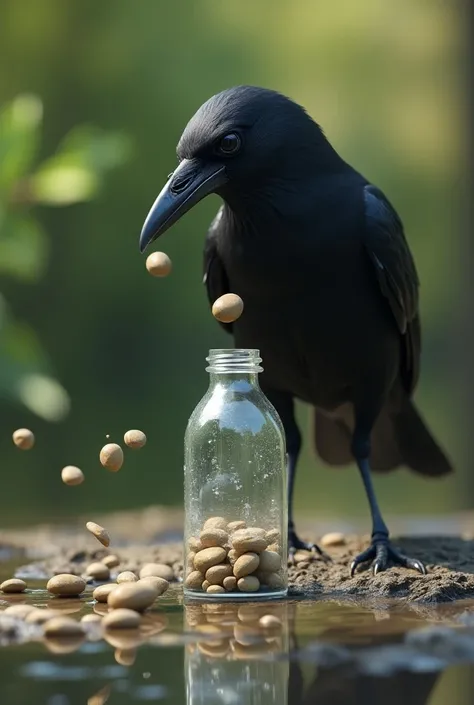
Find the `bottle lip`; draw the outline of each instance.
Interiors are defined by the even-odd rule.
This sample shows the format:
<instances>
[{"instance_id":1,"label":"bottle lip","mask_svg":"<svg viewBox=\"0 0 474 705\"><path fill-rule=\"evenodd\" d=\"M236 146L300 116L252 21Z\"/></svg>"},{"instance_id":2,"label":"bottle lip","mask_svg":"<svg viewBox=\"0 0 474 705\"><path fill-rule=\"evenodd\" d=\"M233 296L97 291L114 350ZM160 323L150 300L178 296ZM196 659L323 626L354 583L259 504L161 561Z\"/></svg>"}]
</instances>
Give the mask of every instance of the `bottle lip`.
<instances>
[{"instance_id":1,"label":"bottle lip","mask_svg":"<svg viewBox=\"0 0 474 705\"><path fill-rule=\"evenodd\" d=\"M206 372L217 373L258 373L264 371L260 364L262 360L259 349L231 348L227 349L210 349L208 357L206 359L209 364L206 368Z\"/></svg>"}]
</instances>

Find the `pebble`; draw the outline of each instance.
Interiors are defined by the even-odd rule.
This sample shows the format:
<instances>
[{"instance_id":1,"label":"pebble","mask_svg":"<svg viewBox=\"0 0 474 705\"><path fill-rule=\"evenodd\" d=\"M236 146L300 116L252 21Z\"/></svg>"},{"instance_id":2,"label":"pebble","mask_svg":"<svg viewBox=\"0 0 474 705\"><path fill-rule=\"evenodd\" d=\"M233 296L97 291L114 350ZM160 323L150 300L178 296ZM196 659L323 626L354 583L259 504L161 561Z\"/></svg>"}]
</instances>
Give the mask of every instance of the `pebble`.
<instances>
[{"instance_id":1,"label":"pebble","mask_svg":"<svg viewBox=\"0 0 474 705\"><path fill-rule=\"evenodd\" d=\"M157 589L152 584L147 584L143 583L126 583L119 586L108 595L108 605L114 609L119 608L127 608L138 611L142 611L149 607L154 602L158 595Z\"/></svg>"},{"instance_id":2,"label":"pebble","mask_svg":"<svg viewBox=\"0 0 474 705\"><path fill-rule=\"evenodd\" d=\"M140 578L142 578L150 576L159 577L167 581L170 581L174 579L174 573L171 567L165 564L161 563L149 563L144 565L141 569L139 574Z\"/></svg>"},{"instance_id":3,"label":"pebble","mask_svg":"<svg viewBox=\"0 0 474 705\"><path fill-rule=\"evenodd\" d=\"M116 582L119 584L132 582L137 582L139 578L136 574L131 571L122 571L117 575Z\"/></svg>"},{"instance_id":4,"label":"pebble","mask_svg":"<svg viewBox=\"0 0 474 705\"><path fill-rule=\"evenodd\" d=\"M12 605L6 608L4 613L9 615L13 617L16 617L20 619L25 619L27 616L29 614L37 609L34 606L26 604L19 604L15 605Z\"/></svg>"},{"instance_id":5,"label":"pebble","mask_svg":"<svg viewBox=\"0 0 474 705\"><path fill-rule=\"evenodd\" d=\"M203 531L212 528L220 529L226 531L228 526L226 521L224 517L214 516L216 517L211 517L206 520L203 525Z\"/></svg>"},{"instance_id":6,"label":"pebble","mask_svg":"<svg viewBox=\"0 0 474 705\"><path fill-rule=\"evenodd\" d=\"M116 555L112 554L106 556L102 559L102 563L108 567L109 569L112 568L116 567L120 564L120 560Z\"/></svg>"},{"instance_id":7,"label":"pebble","mask_svg":"<svg viewBox=\"0 0 474 705\"><path fill-rule=\"evenodd\" d=\"M85 478L83 473L77 466L68 465L63 468L61 472L61 478L64 484L70 486L74 486L79 485L83 483Z\"/></svg>"},{"instance_id":8,"label":"pebble","mask_svg":"<svg viewBox=\"0 0 474 705\"><path fill-rule=\"evenodd\" d=\"M203 548L215 547L216 546L221 547L225 546L227 542L229 537L227 532L215 527L209 527L203 530L200 535L200 541Z\"/></svg>"},{"instance_id":9,"label":"pebble","mask_svg":"<svg viewBox=\"0 0 474 705\"><path fill-rule=\"evenodd\" d=\"M234 532L234 531L246 528L246 522L242 520L237 520L239 521L234 521L229 523L227 526L227 531L230 533Z\"/></svg>"},{"instance_id":10,"label":"pebble","mask_svg":"<svg viewBox=\"0 0 474 705\"><path fill-rule=\"evenodd\" d=\"M268 630L279 629L282 627L282 623L280 619L274 615L270 614L262 616L259 620L259 625L263 628Z\"/></svg>"},{"instance_id":11,"label":"pebble","mask_svg":"<svg viewBox=\"0 0 474 705\"><path fill-rule=\"evenodd\" d=\"M238 623L234 625L234 639L242 645L247 646L253 644L262 637L260 630L253 626L246 624L240 624Z\"/></svg>"},{"instance_id":12,"label":"pebble","mask_svg":"<svg viewBox=\"0 0 474 705\"><path fill-rule=\"evenodd\" d=\"M214 303L212 307L212 315L219 321L225 323L230 323L236 321L242 314L244 307L242 299L237 294L229 293L218 298Z\"/></svg>"},{"instance_id":13,"label":"pebble","mask_svg":"<svg viewBox=\"0 0 474 705\"><path fill-rule=\"evenodd\" d=\"M261 614L257 606L250 604L245 605L241 605L238 609L237 614L239 620L243 622L254 622L258 620Z\"/></svg>"},{"instance_id":14,"label":"pebble","mask_svg":"<svg viewBox=\"0 0 474 705\"><path fill-rule=\"evenodd\" d=\"M209 581L205 580L204 580L201 587L203 591L207 591L207 589L210 585Z\"/></svg>"},{"instance_id":15,"label":"pebble","mask_svg":"<svg viewBox=\"0 0 474 705\"><path fill-rule=\"evenodd\" d=\"M140 430L136 429L132 429L127 431L124 435L124 443L130 448L135 449L139 449L146 445L147 440L146 435Z\"/></svg>"},{"instance_id":16,"label":"pebble","mask_svg":"<svg viewBox=\"0 0 474 705\"><path fill-rule=\"evenodd\" d=\"M278 589L284 587L283 581L281 577L278 573L266 573L265 584L269 587L273 589Z\"/></svg>"},{"instance_id":17,"label":"pebble","mask_svg":"<svg viewBox=\"0 0 474 705\"><path fill-rule=\"evenodd\" d=\"M14 578L10 578L12 579L8 579L1 583L0 588L1 591L8 594L13 593L20 593L24 591L27 586L26 582L20 579Z\"/></svg>"},{"instance_id":18,"label":"pebble","mask_svg":"<svg viewBox=\"0 0 474 705\"><path fill-rule=\"evenodd\" d=\"M232 591L236 589L237 585L237 578L233 576L230 576L223 579L223 585L226 591Z\"/></svg>"},{"instance_id":19,"label":"pebble","mask_svg":"<svg viewBox=\"0 0 474 705\"><path fill-rule=\"evenodd\" d=\"M12 436L15 446L22 450L29 450L34 446L35 442L35 437L32 431L25 428L21 428L14 431Z\"/></svg>"},{"instance_id":20,"label":"pebble","mask_svg":"<svg viewBox=\"0 0 474 705\"><path fill-rule=\"evenodd\" d=\"M260 535L254 530L250 528L242 529L234 532L232 536L232 544L235 551L240 554L250 552L261 553L267 546L267 542L264 537Z\"/></svg>"},{"instance_id":21,"label":"pebble","mask_svg":"<svg viewBox=\"0 0 474 705\"><path fill-rule=\"evenodd\" d=\"M73 635L66 635L48 636L44 638L44 643L49 652L55 654L69 654L78 650L84 642L85 638L85 634L83 632Z\"/></svg>"},{"instance_id":22,"label":"pebble","mask_svg":"<svg viewBox=\"0 0 474 705\"><path fill-rule=\"evenodd\" d=\"M106 565L101 562L93 562L87 566L86 570L86 574L95 580L108 580L110 577L110 570Z\"/></svg>"},{"instance_id":23,"label":"pebble","mask_svg":"<svg viewBox=\"0 0 474 705\"><path fill-rule=\"evenodd\" d=\"M139 584L143 582L150 584L157 590L158 596L164 594L169 587L169 582L165 579L158 576L145 576L144 578L140 578L138 582Z\"/></svg>"},{"instance_id":24,"label":"pebble","mask_svg":"<svg viewBox=\"0 0 474 705\"><path fill-rule=\"evenodd\" d=\"M172 272L172 263L169 257L165 253L156 251L150 254L146 260L146 268L151 275L155 277L166 277Z\"/></svg>"},{"instance_id":25,"label":"pebble","mask_svg":"<svg viewBox=\"0 0 474 705\"><path fill-rule=\"evenodd\" d=\"M273 551L265 550L260 555L260 560L259 569L263 571L270 572L278 572L281 567L281 558L279 554Z\"/></svg>"},{"instance_id":26,"label":"pebble","mask_svg":"<svg viewBox=\"0 0 474 705\"><path fill-rule=\"evenodd\" d=\"M210 584L206 589L206 593L211 594L221 594L226 592L226 591L223 586L214 584Z\"/></svg>"},{"instance_id":27,"label":"pebble","mask_svg":"<svg viewBox=\"0 0 474 705\"><path fill-rule=\"evenodd\" d=\"M92 596L97 602L103 603L107 603L108 599L108 595L115 589L118 587L116 583L100 585L93 591Z\"/></svg>"},{"instance_id":28,"label":"pebble","mask_svg":"<svg viewBox=\"0 0 474 705\"><path fill-rule=\"evenodd\" d=\"M259 567L260 559L257 553L250 552L242 554L235 562L233 566L233 573L235 577L239 579L251 574Z\"/></svg>"},{"instance_id":29,"label":"pebble","mask_svg":"<svg viewBox=\"0 0 474 705\"><path fill-rule=\"evenodd\" d=\"M225 549L221 547L211 547L209 548L205 548L196 553L194 560L194 565L195 569L203 573L205 573L211 566L224 562L227 554Z\"/></svg>"},{"instance_id":30,"label":"pebble","mask_svg":"<svg viewBox=\"0 0 474 705\"><path fill-rule=\"evenodd\" d=\"M260 586L260 581L254 576L249 575L239 579L237 583L237 588L242 592L257 592Z\"/></svg>"},{"instance_id":31,"label":"pebble","mask_svg":"<svg viewBox=\"0 0 474 705\"><path fill-rule=\"evenodd\" d=\"M226 562L222 564L218 564L211 567L206 571L205 577L210 585L222 585L225 578L232 576L232 566Z\"/></svg>"},{"instance_id":32,"label":"pebble","mask_svg":"<svg viewBox=\"0 0 474 705\"><path fill-rule=\"evenodd\" d=\"M43 624L49 620L58 616L54 611L55 610L34 608L30 613L26 615L25 620L26 623L39 625Z\"/></svg>"},{"instance_id":33,"label":"pebble","mask_svg":"<svg viewBox=\"0 0 474 705\"><path fill-rule=\"evenodd\" d=\"M101 616L95 613L89 613L84 615L81 619L81 623L90 624L99 624L103 621L102 620Z\"/></svg>"},{"instance_id":34,"label":"pebble","mask_svg":"<svg viewBox=\"0 0 474 705\"><path fill-rule=\"evenodd\" d=\"M327 547L341 546L346 544L346 540L344 534L340 532L331 532L323 535L320 542L322 546Z\"/></svg>"},{"instance_id":35,"label":"pebble","mask_svg":"<svg viewBox=\"0 0 474 705\"><path fill-rule=\"evenodd\" d=\"M117 608L103 617L102 624L105 629L133 629L138 628L140 621L140 616L134 609L126 608Z\"/></svg>"},{"instance_id":36,"label":"pebble","mask_svg":"<svg viewBox=\"0 0 474 705\"><path fill-rule=\"evenodd\" d=\"M228 553L227 557L231 565L234 565L237 559L239 554L233 549L231 549Z\"/></svg>"},{"instance_id":37,"label":"pebble","mask_svg":"<svg viewBox=\"0 0 474 705\"><path fill-rule=\"evenodd\" d=\"M83 630L80 623L69 617L61 616L57 616L47 621L44 625L44 634L48 637L55 637L59 636L68 637L83 634Z\"/></svg>"},{"instance_id":38,"label":"pebble","mask_svg":"<svg viewBox=\"0 0 474 705\"><path fill-rule=\"evenodd\" d=\"M279 530L275 529L270 529L272 530L267 531L264 536L268 543L269 544L275 543L279 543L280 541L280 534Z\"/></svg>"},{"instance_id":39,"label":"pebble","mask_svg":"<svg viewBox=\"0 0 474 705\"><path fill-rule=\"evenodd\" d=\"M190 537L188 540L188 546L190 550L191 551L195 553L199 552L203 548L199 539L195 537Z\"/></svg>"},{"instance_id":40,"label":"pebble","mask_svg":"<svg viewBox=\"0 0 474 705\"><path fill-rule=\"evenodd\" d=\"M120 470L123 464L124 457L122 448L117 444L113 443L109 443L102 448L99 455L100 462L102 466L113 472L116 472Z\"/></svg>"},{"instance_id":41,"label":"pebble","mask_svg":"<svg viewBox=\"0 0 474 705\"><path fill-rule=\"evenodd\" d=\"M114 657L117 663L123 666L131 666L135 663L137 650L133 648L125 649L121 648L117 648L114 653Z\"/></svg>"},{"instance_id":42,"label":"pebble","mask_svg":"<svg viewBox=\"0 0 474 705\"><path fill-rule=\"evenodd\" d=\"M293 556L293 560L297 563L311 561L312 555L310 551L306 551L300 550L295 552Z\"/></svg>"},{"instance_id":43,"label":"pebble","mask_svg":"<svg viewBox=\"0 0 474 705\"><path fill-rule=\"evenodd\" d=\"M46 587L49 592L56 595L67 596L76 596L80 594L84 591L86 584L85 580L78 576L70 574L58 574L49 580Z\"/></svg>"},{"instance_id":44,"label":"pebble","mask_svg":"<svg viewBox=\"0 0 474 705\"><path fill-rule=\"evenodd\" d=\"M94 522L90 521L86 523L86 527L89 532L94 535L97 539L103 546L108 547L110 543L110 538L108 533L105 528Z\"/></svg>"},{"instance_id":45,"label":"pebble","mask_svg":"<svg viewBox=\"0 0 474 705\"><path fill-rule=\"evenodd\" d=\"M199 571L195 570L190 573L186 578L184 585L190 589L200 589L204 580L204 574Z\"/></svg>"}]
</instances>

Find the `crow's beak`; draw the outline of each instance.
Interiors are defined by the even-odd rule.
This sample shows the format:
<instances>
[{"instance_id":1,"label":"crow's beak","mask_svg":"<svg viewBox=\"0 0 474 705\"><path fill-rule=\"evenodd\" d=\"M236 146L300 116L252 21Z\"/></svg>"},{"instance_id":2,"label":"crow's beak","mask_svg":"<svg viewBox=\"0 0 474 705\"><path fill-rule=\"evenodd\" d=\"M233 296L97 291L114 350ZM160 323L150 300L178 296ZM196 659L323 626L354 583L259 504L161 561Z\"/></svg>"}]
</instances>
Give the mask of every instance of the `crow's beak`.
<instances>
[{"instance_id":1,"label":"crow's beak","mask_svg":"<svg viewBox=\"0 0 474 705\"><path fill-rule=\"evenodd\" d=\"M147 246L161 235L198 202L227 182L225 166L221 164L206 163L199 159L183 159L158 196L151 209L142 228L139 244L140 250L143 253Z\"/></svg>"}]
</instances>

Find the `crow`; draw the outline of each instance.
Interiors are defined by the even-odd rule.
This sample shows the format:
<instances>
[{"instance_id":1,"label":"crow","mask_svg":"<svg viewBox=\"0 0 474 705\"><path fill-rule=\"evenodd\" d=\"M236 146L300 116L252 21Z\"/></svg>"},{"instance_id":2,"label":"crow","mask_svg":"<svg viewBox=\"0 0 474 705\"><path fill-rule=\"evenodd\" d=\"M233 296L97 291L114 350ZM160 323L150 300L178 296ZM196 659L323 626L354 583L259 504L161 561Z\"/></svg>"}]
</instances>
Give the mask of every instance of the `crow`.
<instances>
[{"instance_id":1,"label":"crow","mask_svg":"<svg viewBox=\"0 0 474 705\"><path fill-rule=\"evenodd\" d=\"M295 398L314 406L314 440L319 457L331 466L347 465L355 459L366 491L372 519L371 545L351 563L351 575L359 564L371 562L374 574L394 563L426 573L422 561L402 555L392 544L374 492L371 469L386 472L403 465L425 476L442 476L452 471L451 463L432 436L410 398L419 378L421 341L418 276L400 218L384 194L341 158L319 127L303 107L276 91L252 86L236 86L214 95L198 109L184 130L177 147L179 164L152 206L143 226L139 244L141 252L210 192L218 194L224 201L209 229L204 250L204 279L210 303L229 291L241 296L246 306L242 317L232 324L221 324L233 334L236 347L259 349L265 364L260 385L280 416L285 431L288 463L289 540L290 552L303 547L322 552L318 546L301 541L294 527L292 504L296 466L302 442L294 411Z\"/></svg>"}]
</instances>

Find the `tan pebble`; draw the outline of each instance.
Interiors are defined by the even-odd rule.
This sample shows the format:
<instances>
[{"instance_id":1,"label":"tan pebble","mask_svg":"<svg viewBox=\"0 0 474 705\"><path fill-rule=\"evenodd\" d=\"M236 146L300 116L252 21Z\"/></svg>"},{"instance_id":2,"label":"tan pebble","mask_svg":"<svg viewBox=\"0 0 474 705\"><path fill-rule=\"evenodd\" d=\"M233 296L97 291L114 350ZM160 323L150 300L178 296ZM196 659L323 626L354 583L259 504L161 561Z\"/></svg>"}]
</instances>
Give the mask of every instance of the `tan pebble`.
<instances>
[{"instance_id":1,"label":"tan pebble","mask_svg":"<svg viewBox=\"0 0 474 705\"><path fill-rule=\"evenodd\" d=\"M25 619L27 616L29 614L37 609L34 606L26 604L19 604L15 605L12 605L6 608L4 613L9 615L13 617L16 617L20 619Z\"/></svg>"},{"instance_id":2,"label":"tan pebble","mask_svg":"<svg viewBox=\"0 0 474 705\"><path fill-rule=\"evenodd\" d=\"M117 588L117 583L112 583L110 584L105 584L99 586L93 591L92 596L97 602L107 603L108 597L111 591Z\"/></svg>"},{"instance_id":3,"label":"tan pebble","mask_svg":"<svg viewBox=\"0 0 474 705\"><path fill-rule=\"evenodd\" d=\"M249 575L239 579L237 583L238 589L242 592L255 592L259 590L260 584L259 580L254 576Z\"/></svg>"},{"instance_id":4,"label":"tan pebble","mask_svg":"<svg viewBox=\"0 0 474 705\"><path fill-rule=\"evenodd\" d=\"M223 586L214 584L212 584L206 589L206 593L211 594L221 594L226 592Z\"/></svg>"},{"instance_id":5,"label":"tan pebble","mask_svg":"<svg viewBox=\"0 0 474 705\"><path fill-rule=\"evenodd\" d=\"M223 585L226 591L230 592L236 589L237 585L237 578L233 576L230 576L223 579Z\"/></svg>"},{"instance_id":6,"label":"tan pebble","mask_svg":"<svg viewBox=\"0 0 474 705\"><path fill-rule=\"evenodd\" d=\"M122 571L117 575L116 582L119 584L131 582L137 582L139 578L136 574L131 571Z\"/></svg>"},{"instance_id":7,"label":"tan pebble","mask_svg":"<svg viewBox=\"0 0 474 705\"><path fill-rule=\"evenodd\" d=\"M133 449L137 449L141 448L146 445L147 440L146 435L142 431L135 429L127 431L124 435L124 443L129 447Z\"/></svg>"},{"instance_id":8,"label":"tan pebble","mask_svg":"<svg viewBox=\"0 0 474 705\"><path fill-rule=\"evenodd\" d=\"M281 576L277 573L266 573L266 577L265 584L269 587L273 589L278 589L284 587L284 582Z\"/></svg>"},{"instance_id":9,"label":"tan pebble","mask_svg":"<svg viewBox=\"0 0 474 705\"><path fill-rule=\"evenodd\" d=\"M212 315L219 321L225 323L230 323L236 321L242 314L244 306L242 299L237 294L229 293L218 298L214 303L212 307Z\"/></svg>"},{"instance_id":10,"label":"tan pebble","mask_svg":"<svg viewBox=\"0 0 474 705\"><path fill-rule=\"evenodd\" d=\"M107 614L102 620L102 624L105 629L134 629L138 627L140 622L140 616L134 609L126 608L117 608Z\"/></svg>"},{"instance_id":11,"label":"tan pebble","mask_svg":"<svg viewBox=\"0 0 474 705\"><path fill-rule=\"evenodd\" d=\"M332 532L324 535L321 539L321 545L325 547L341 546L346 544L346 539L343 533L339 532Z\"/></svg>"},{"instance_id":12,"label":"tan pebble","mask_svg":"<svg viewBox=\"0 0 474 705\"><path fill-rule=\"evenodd\" d=\"M146 260L146 268L151 275L155 277L166 277L172 272L172 263L169 257L165 253L157 251L150 254Z\"/></svg>"},{"instance_id":13,"label":"tan pebble","mask_svg":"<svg viewBox=\"0 0 474 705\"><path fill-rule=\"evenodd\" d=\"M235 563L239 555L234 549L232 549L228 552L227 557L228 559L230 564L233 566Z\"/></svg>"},{"instance_id":14,"label":"tan pebble","mask_svg":"<svg viewBox=\"0 0 474 705\"><path fill-rule=\"evenodd\" d=\"M263 628L267 630L274 630L282 628L282 623L280 619L274 615L270 614L262 616L259 620L259 625Z\"/></svg>"},{"instance_id":15,"label":"tan pebble","mask_svg":"<svg viewBox=\"0 0 474 705\"><path fill-rule=\"evenodd\" d=\"M227 529L228 533L231 533L237 530L240 530L246 528L246 522L242 520L241 520L231 522L227 525Z\"/></svg>"},{"instance_id":16,"label":"tan pebble","mask_svg":"<svg viewBox=\"0 0 474 705\"><path fill-rule=\"evenodd\" d=\"M80 594L84 591L86 584L85 580L78 576L70 574L58 574L49 580L46 587L49 592L56 595L67 596L76 596Z\"/></svg>"},{"instance_id":17,"label":"tan pebble","mask_svg":"<svg viewBox=\"0 0 474 705\"><path fill-rule=\"evenodd\" d=\"M194 560L196 553L196 552L191 551L187 554L186 561L188 567L193 567L194 565Z\"/></svg>"},{"instance_id":18,"label":"tan pebble","mask_svg":"<svg viewBox=\"0 0 474 705\"><path fill-rule=\"evenodd\" d=\"M146 563L141 569L139 573L140 578L151 576L159 577L164 579L171 582L174 578L174 573L171 567L165 564L161 563Z\"/></svg>"},{"instance_id":19,"label":"tan pebble","mask_svg":"<svg viewBox=\"0 0 474 705\"><path fill-rule=\"evenodd\" d=\"M222 530L213 527L202 531L200 535L201 544L203 548L207 548L217 546L221 547L225 546L228 540L228 533Z\"/></svg>"},{"instance_id":20,"label":"tan pebble","mask_svg":"<svg viewBox=\"0 0 474 705\"><path fill-rule=\"evenodd\" d=\"M110 696L111 690L111 686L108 684L95 693L89 697L87 701L87 705L104 705L108 700Z\"/></svg>"},{"instance_id":21,"label":"tan pebble","mask_svg":"<svg viewBox=\"0 0 474 705\"><path fill-rule=\"evenodd\" d=\"M266 531L264 536L268 543L269 544L276 543L280 543L281 538L280 531L277 529L272 529L268 531Z\"/></svg>"},{"instance_id":22,"label":"tan pebble","mask_svg":"<svg viewBox=\"0 0 474 705\"><path fill-rule=\"evenodd\" d=\"M209 518L204 522L202 531L213 528L220 529L226 532L227 528L227 522L225 518L217 516L214 516Z\"/></svg>"},{"instance_id":23,"label":"tan pebble","mask_svg":"<svg viewBox=\"0 0 474 705\"><path fill-rule=\"evenodd\" d=\"M39 625L43 624L49 620L53 618L57 617L57 615L53 610L45 609L34 608L30 613L26 615L25 620L26 623Z\"/></svg>"},{"instance_id":24,"label":"tan pebble","mask_svg":"<svg viewBox=\"0 0 474 705\"><path fill-rule=\"evenodd\" d=\"M105 565L110 569L116 567L120 564L120 560L116 555L112 554L109 555L104 557L101 562Z\"/></svg>"},{"instance_id":25,"label":"tan pebble","mask_svg":"<svg viewBox=\"0 0 474 705\"><path fill-rule=\"evenodd\" d=\"M103 616L108 613L110 609L106 603L96 603L94 604L93 605L93 609L94 613L98 615Z\"/></svg>"},{"instance_id":26,"label":"tan pebble","mask_svg":"<svg viewBox=\"0 0 474 705\"><path fill-rule=\"evenodd\" d=\"M226 549L219 547L210 547L202 550L197 553L194 560L194 567L200 572L204 573L212 566L224 562L227 554Z\"/></svg>"},{"instance_id":27,"label":"tan pebble","mask_svg":"<svg viewBox=\"0 0 474 705\"><path fill-rule=\"evenodd\" d=\"M295 552L293 556L293 560L297 563L303 562L310 561L312 556L311 552L302 550L300 550Z\"/></svg>"},{"instance_id":28,"label":"tan pebble","mask_svg":"<svg viewBox=\"0 0 474 705\"><path fill-rule=\"evenodd\" d=\"M262 612L254 605L248 604L250 605L241 605L238 609L237 613L238 619L242 622L257 622Z\"/></svg>"},{"instance_id":29,"label":"tan pebble","mask_svg":"<svg viewBox=\"0 0 474 705\"><path fill-rule=\"evenodd\" d=\"M252 552L259 553L267 547L267 543L264 537L258 534L253 530L249 528L236 531L232 534L232 546L235 551L240 554L248 552Z\"/></svg>"},{"instance_id":30,"label":"tan pebble","mask_svg":"<svg viewBox=\"0 0 474 705\"><path fill-rule=\"evenodd\" d=\"M197 590L201 588L204 578L204 574L199 571L192 571L187 577L184 584L186 588L193 589Z\"/></svg>"},{"instance_id":31,"label":"tan pebble","mask_svg":"<svg viewBox=\"0 0 474 705\"><path fill-rule=\"evenodd\" d=\"M208 580L204 580L201 586L202 590L206 592L208 588L211 584Z\"/></svg>"},{"instance_id":32,"label":"tan pebble","mask_svg":"<svg viewBox=\"0 0 474 705\"><path fill-rule=\"evenodd\" d=\"M75 636L83 633L83 629L78 622L71 618L63 616L57 616L47 621L44 625L44 632L45 636Z\"/></svg>"},{"instance_id":33,"label":"tan pebble","mask_svg":"<svg viewBox=\"0 0 474 705\"><path fill-rule=\"evenodd\" d=\"M257 536L264 538L265 538L265 534L267 533L264 528L258 527L247 527L246 530Z\"/></svg>"},{"instance_id":34,"label":"tan pebble","mask_svg":"<svg viewBox=\"0 0 474 705\"><path fill-rule=\"evenodd\" d=\"M165 579L158 576L147 576L139 579L137 584L145 583L146 584L150 584L156 589L159 596L165 593L169 587L169 582Z\"/></svg>"},{"instance_id":35,"label":"tan pebble","mask_svg":"<svg viewBox=\"0 0 474 705\"><path fill-rule=\"evenodd\" d=\"M273 551L265 550L260 555L260 562L259 569L266 572L277 572L281 567L281 558L279 554Z\"/></svg>"},{"instance_id":36,"label":"tan pebble","mask_svg":"<svg viewBox=\"0 0 474 705\"><path fill-rule=\"evenodd\" d=\"M61 478L64 484L71 486L75 486L79 485L83 483L85 478L83 473L77 466L68 465L63 468L61 472Z\"/></svg>"},{"instance_id":37,"label":"tan pebble","mask_svg":"<svg viewBox=\"0 0 474 705\"><path fill-rule=\"evenodd\" d=\"M105 528L98 524L89 520L86 524L86 528L89 532L95 536L100 543L106 547L108 547L110 543L110 538L108 533Z\"/></svg>"},{"instance_id":38,"label":"tan pebble","mask_svg":"<svg viewBox=\"0 0 474 705\"><path fill-rule=\"evenodd\" d=\"M142 611L151 606L158 596L158 590L150 583L127 583L120 585L108 595L108 605L114 609L119 608L127 608L138 611Z\"/></svg>"},{"instance_id":39,"label":"tan pebble","mask_svg":"<svg viewBox=\"0 0 474 705\"><path fill-rule=\"evenodd\" d=\"M302 562L298 562L298 568L301 570L305 570L309 568L310 564L308 561L300 561Z\"/></svg>"},{"instance_id":40,"label":"tan pebble","mask_svg":"<svg viewBox=\"0 0 474 705\"><path fill-rule=\"evenodd\" d=\"M101 562L93 562L87 566L86 570L86 574L96 580L108 580L110 577L110 570L106 565Z\"/></svg>"},{"instance_id":41,"label":"tan pebble","mask_svg":"<svg viewBox=\"0 0 474 705\"><path fill-rule=\"evenodd\" d=\"M20 593L24 591L27 586L26 582L20 579L14 578L10 578L12 579L8 579L1 583L0 590L4 593Z\"/></svg>"},{"instance_id":42,"label":"tan pebble","mask_svg":"<svg viewBox=\"0 0 474 705\"><path fill-rule=\"evenodd\" d=\"M191 551L195 553L196 553L202 549L202 545L199 539L195 537L190 537L188 540L188 546L190 550Z\"/></svg>"},{"instance_id":43,"label":"tan pebble","mask_svg":"<svg viewBox=\"0 0 474 705\"><path fill-rule=\"evenodd\" d=\"M281 555L281 548L280 544L276 543L273 543L268 545L267 550L275 552Z\"/></svg>"},{"instance_id":44,"label":"tan pebble","mask_svg":"<svg viewBox=\"0 0 474 705\"><path fill-rule=\"evenodd\" d=\"M224 579L232 575L232 567L229 563L224 563L213 566L206 571L205 578L211 585L216 584L222 585Z\"/></svg>"},{"instance_id":45,"label":"tan pebble","mask_svg":"<svg viewBox=\"0 0 474 705\"><path fill-rule=\"evenodd\" d=\"M31 430L25 428L21 428L14 431L12 436L15 446L22 450L29 450L34 446L35 442L35 437Z\"/></svg>"},{"instance_id":46,"label":"tan pebble","mask_svg":"<svg viewBox=\"0 0 474 705\"><path fill-rule=\"evenodd\" d=\"M251 626L247 624L238 623L234 625L234 637L236 641L245 646L252 644L261 639L262 635L260 631L257 627Z\"/></svg>"},{"instance_id":47,"label":"tan pebble","mask_svg":"<svg viewBox=\"0 0 474 705\"><path fill-rule=\"evenodd\" d=\"M102 620L101 616L99 614L93 613L89 613L84 615L81 619L81 623L88 624L100 624Z\"/></svg>"},{"instance_id":48,"label":"tan pebble","mask_svg":"<svg viewBox=\"0 0 474 705\"><path fill-rule=\"evenodd\" d=\"M113 472L116 472L120 470L123 464L124 457L122 448L117 444L113 443L109 443L102 448L99 455L100 462L102 466Z\"/></svg>"},{"instance_id":49,"label":"tan pebble","mask_svg":"<svg viewBox=\"0 0 474 705\"><path fill-rule=\"evenodd\" d=\"M257 553L249 552L251 553L245 553L239 556L235 562L233 568L233 572L235 577L239 579L251 574L259 567L260 559Z\"/></svg>"},{"instance_id":50,"label":"tan pebble","mask_svg":"<svg viewBox=\"0 0 474 705\"><path fill-rule=\"evenodd\" d=\"M61 655L73 653L81 647L85 640L85 634L83 633L73 635L67 635L49 636L44 638L44 643L49 652L54 654Z\"/></svg>"},{"instance_id":51,"label":"tan pebble","mask_svg":"<svg viewBox=\"0 0 474 705\"><path fill-rule=\"evenodd\" d=\"M135 648L125 649L117 648L114 653L114 657L117 663L123 666L131 666L135 663L136 657L137 652Z\"/></svg>"}]
</instances>

